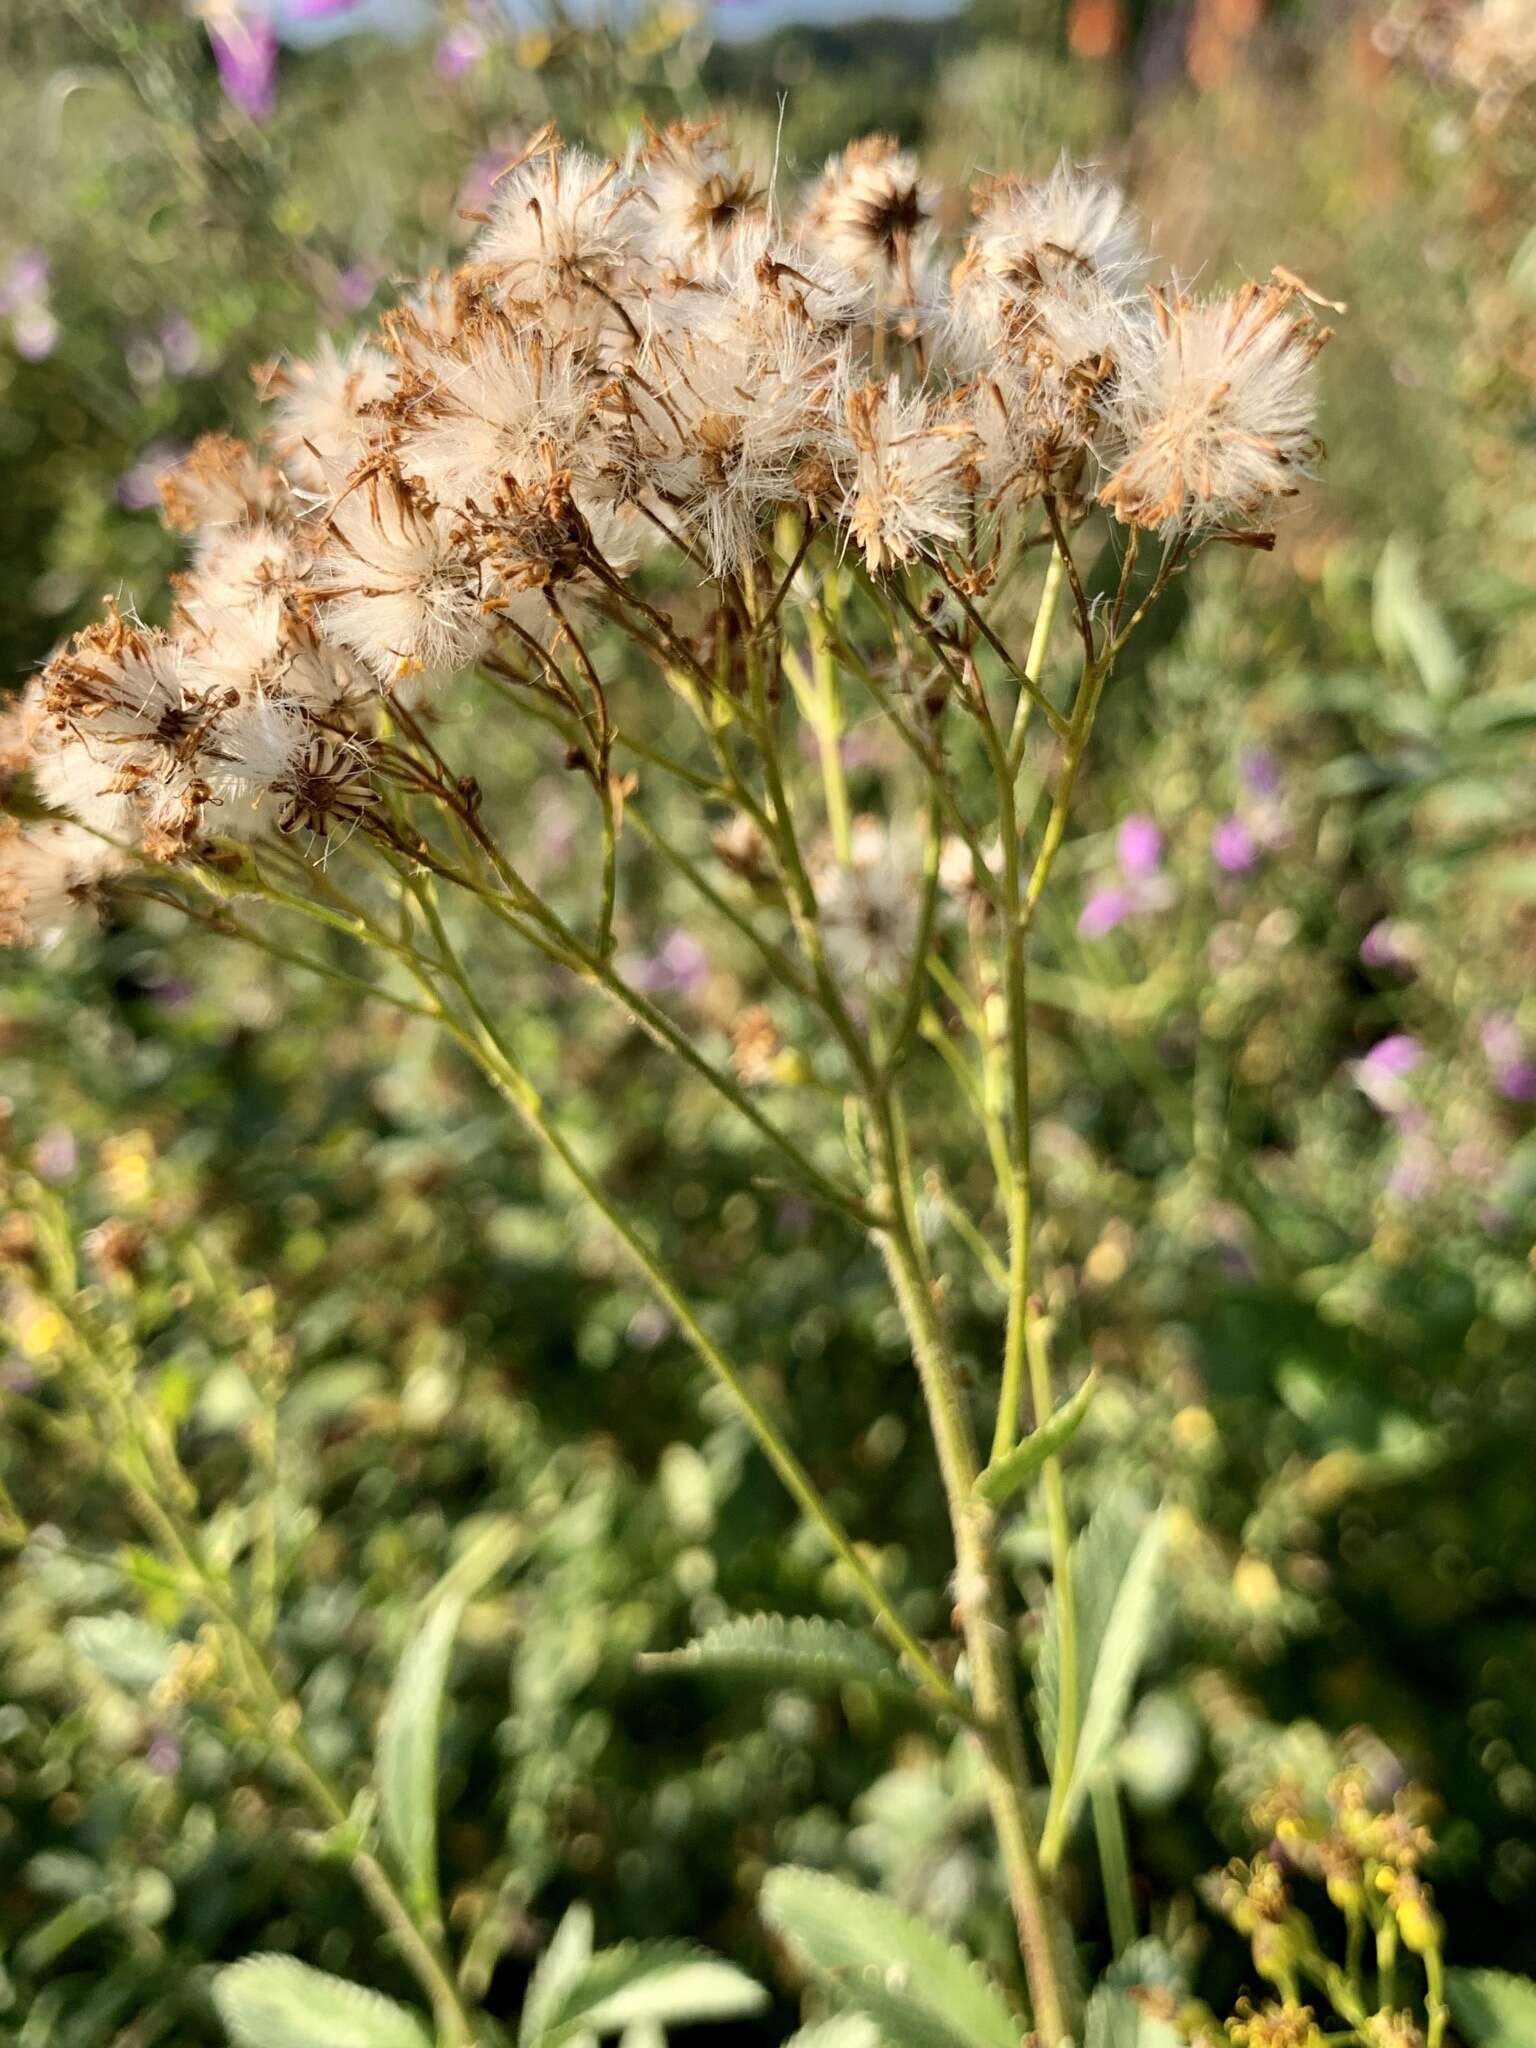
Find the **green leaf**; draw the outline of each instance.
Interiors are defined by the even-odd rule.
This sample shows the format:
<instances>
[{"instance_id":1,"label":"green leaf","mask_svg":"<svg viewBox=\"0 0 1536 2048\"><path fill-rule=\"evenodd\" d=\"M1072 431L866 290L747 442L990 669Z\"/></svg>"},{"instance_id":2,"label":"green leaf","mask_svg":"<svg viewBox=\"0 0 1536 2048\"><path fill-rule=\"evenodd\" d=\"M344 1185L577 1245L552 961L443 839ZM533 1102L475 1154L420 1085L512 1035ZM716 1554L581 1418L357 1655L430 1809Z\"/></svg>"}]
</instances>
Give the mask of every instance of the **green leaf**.
<instances>
[{"instance_id":1,"label":"green leaf","mask_svg":"<svg viewBox=\"0 0 1536 2048\"><path fill-rule=\"evenodd\" d=\"M762 1915L808 1965L851 2008L871 2021L889 2048L1019 2048L1022 2028L980 1965L927 1924L892 1901L816 1871L785 1866L770 1873L759 1898Z\"/></svg>"},{"instance_id":2,"label":"green leaf","mask_svg":"<svg viewBox=\"0 0 1536 2048\"><path fill-rule=\"evenodd\" d=\"M1001 1506L1030 1481L1048 1459L1059 1454L1072 1439L1085 1418L1098 1384L1097 1372L1092 1370L1077 1391L1038 1428L1012 1451L990 1465L977 1481L976 1491L991 1507Z\"/></svg>"},{"instance_id":3,"label":"green leaf","mask_svg":"<svg viewBox=\"0 0 1536 2048\"><path fill-rule=\"evenodd\" d=\"M534 1967L525 1996L519 2024L519 2048L533 2048L557 2011L585 1970L592 1956L593 1918L590 1907L577 1901L569 1909Z\"/></svg>"},{"instance_id":4,"label":"green leaf","mask_svg":"<svg viewBox=\"0 0 1536 2048\"><path fill-rule=\"evenodd\" d=\"M801 2027L783 2044L783 2048L882 2048L878 2031L862 2013L839 2013Z\"/></svg>"},{"instance_id":5,"label":"green leaf","mask_svg":"<svg viewBox=\"0 0 1536 2048\"><path fill-rule=\"evenodd\" d=\"M523 2048L554 2048L579 2037L618 2033L632 2027L677 2025L736 2017L761 2011L768 1998L762 1988L734 1966L685 1943L626 1943L594 1954L545 2008L533 2032L519 2038Z\"/></svg>"},{"instance_id":6,"label":"green leaf","mask_svg":"<svg viewBox=\"0 0 1536 2048\"><path fill-rule=\"evenodd\" d=\"M1464 681L1464 664L1446 623L1426 593L1420 578L1417 546L1405 535L1393 534L1383 548L1374 579L1372 621L1376 642L1387 660L1407 660L1417 672L1428 696L1444 703L1459 695Z\"/></svg>"},{"instance_id":7,"label":"green leaf","mask_svg":"<svg viewBox=\"0 0 1536 2048\"><path fill-rule=\"evenodd\" d=\"M212 1993L218 2015L236 2048L431 2048L427 2031L409 2010L382 1995L279 1955L260 1955L221 1970L214 1979Z\"/></svg>"},{"instance_id":8,"label":"green leaf","mask_svg":"<svg viewBox=\"0 0 1536 2048\"><path fill-rule=\"evenodd\" d=\"M725 1671L746 1673L779 1682L828 1687L854 1682L909 1689L892 1659L871 1637L857 1629L819 1617L788 1617L760 1614L727 1619L678 1650L643 1655L638 1662L645 1671Z\"/></svg>"},{"instance_id":9,"label":"green leaf","mask_svg":"<svg viewBox=\"0 0 1536 2048\"><path fill-rule=\"evenodd\" d=\"M499 1518L476 1536L423 1603L415 1631L400 1659L380 1723L374 1774L384 1830L404 1869L414 1905L435 1915L438 1908L436 1797L442 1703L452 1645L468 1603L511 1558L521 1538L515 1523Z\"/></svg>"},{"instance_id":10,"label":"green leaf","mask_svg":"<svg viewBox=\"0 0 1536 2048\"><path fill-rule=\"evenodd\" d=\"M165 1675L171 1664L173 1640L162 1630L133 1615L121 1612L108 1615L75 1617L66 1624L65 1635L70 1645L112 1683L133 1694L148 1694Z\"/></svg>"},{"instance_id":11,"label":"green leaf","mask_svg":"<svg viewBox=\"0 0 1536 2048\"><path fill-rule=\"evenodd\" d=\"M1052 1797L1059 1814L1056 1825L1062 1839L1070 1832L1093 1778L1105 1767L1122 1731L1156 1615L1164 1539L1162 1519L1136 1503L1109 1500L1097 1511L1074 1546L1072 1566L1077 1618L1080 1729L1071 1783ZM1037 1698L1047 1756L1055 1755L1060 1703L1060 1644L1053 1598L1037 1666Z\"/></svg>"},{"instance_id":12,"label":"green leaf","mask_svg":"<svg viewBox=\"0 0 1536 2048\"><path fill-rule=\"evenodd\" d=\"M1446 1972L1447 1998L1457 2029L1464 2035L1469 2048L1529 2048L1536 2039L1536 1981L1497 1970L1454 1968Z\"/></svg>"},{"instance_id":13,"label":"green leaf","mask_svg":"<svg viewBox=\"0 0 1536 2048\"><path fill-rule=\"evenodd\" d=\"M1085 2048L1182 2048L1184 2037L1172 2024L1151 2014L1122 1987L1105 1984L1096 1989L1087 2006L1085 2017Z\"/></svg>"}]
</instances>

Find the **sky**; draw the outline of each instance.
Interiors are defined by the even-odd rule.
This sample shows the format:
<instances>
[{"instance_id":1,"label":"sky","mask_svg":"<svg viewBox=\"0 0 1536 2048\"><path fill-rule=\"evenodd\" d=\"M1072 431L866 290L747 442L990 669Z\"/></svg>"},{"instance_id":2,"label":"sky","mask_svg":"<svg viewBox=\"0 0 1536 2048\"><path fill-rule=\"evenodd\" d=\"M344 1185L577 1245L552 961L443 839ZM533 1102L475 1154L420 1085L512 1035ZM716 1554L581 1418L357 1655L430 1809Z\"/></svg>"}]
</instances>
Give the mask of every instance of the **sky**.
<instances>
[{"instance_id":1,"label":"sky","mask_svg":"<svg viewBox=\"0 0 1536 2048\"><path fill-rule=\"evenodd\" d=\"M957 11L961 0L713 0L712 21L715 33L725 40L746 40L788 23L799 22L825 26L875 18L910 20L932 18ZM352 4L316 4L316 0L268 0L268 9L283 40L294 47L311 46L366 29L404 36L422 33L437 15L430 0L352 0ZM515 24L536 25L548 16L542 0L500 0L501 11ZM624 0L565 0L571 14L595 16L624 12Z\"/></svg>"}]
</instances>

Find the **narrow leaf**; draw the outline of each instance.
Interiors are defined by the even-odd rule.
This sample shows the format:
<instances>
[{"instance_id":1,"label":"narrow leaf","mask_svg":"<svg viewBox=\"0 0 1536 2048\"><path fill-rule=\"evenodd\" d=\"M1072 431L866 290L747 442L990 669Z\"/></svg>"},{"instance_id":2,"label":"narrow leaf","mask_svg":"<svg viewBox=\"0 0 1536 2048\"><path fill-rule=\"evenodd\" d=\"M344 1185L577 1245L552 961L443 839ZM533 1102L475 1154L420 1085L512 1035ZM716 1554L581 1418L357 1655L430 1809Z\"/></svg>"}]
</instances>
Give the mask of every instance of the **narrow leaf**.
<instances>
[{"instance_id":1,"label":"narrow leaf","mask_svg":"<svg viewBox=\"0 0 1536 2048\"><path fill-rule=\"evenodd\" d=\"M469 1602L509 1560L521 1539L515 1523L498 1518L471 1542L424 1602L413 1635L401 1656L380 1723L374 1771L384 1831L404 1870L414 1905L434 1915L438 1909L437 1850L437 1774L442 1702L453 1641Z\"/></svg>"},{"instance_id":2,"label":"narrow leaf","mask_svg":"<svg viewBox=\"0 0 1536 2048\"><path fill-rule=\"evenodd\" d=\"M849 1626L818 1617L787 1617L758 1614L732 1618L715 1626L679 1650L642 1655L639 1668L652 1672L687 1671L741 1672L778 1682L831 1687L854 1681L910 1690L893 1661L871 1637Z\"/></svg>"},{"instance_id":3,"label":"narrow leaf","mask_svg":"<svg viewBox=\"0 0 1536 2048\"><path fill-rule=\"evenodd\" d=\"M519 2024L519 2048L533 2048L584 1972L592 1956L593 1917L589 1906L577 1901L568 1910L536 1964L527 1987Z\"/></svg>"},{"instance_id":4,"label":"narrow leaf","mask_svg":"<svg viewBox=\"0 0 1536 2048\"><path fill-rule=\"evenodd\" d=\"M889 1899L862 1890L824 1873L789 1866L770 1872L759 1899L763 1917L845 2004L871 2021L889 2048L1019 2048L1021 2027L980 1964L930 1926Z\"/></svg>"},{"instance_id":5,"label":"narrow leaf","mask_svg":"<svg viewBox=\"0 0 1536 2048\"><path fill-rule=\"evenodd\" d=\"M1447 1998L1456 2027L1471 2048L1528 2048L1536 2039L1536 1981L1493 1969L1452 1969L1447 1971Z\"/></svg>"},{"instance_id":6,"label":"narrow leaf","mask_svg":"<svg viewBox=\"0 0 1536 2048\"><path fill-rule=\"evenodd\" d=\"M1049 1458L1058 1455L1073 1438L1087 1414L1098 1383L1097 1371L1092 1371L1070 1399L1052 1413L1045 1423L1005 1456L991 1464L977 1481L976 1491L991 1507L1001 1506L1029 1482Z\"/></svg>"},{"instance_id":7,"label":"narrow leaf","mask_svg":"<svg viewBox=\"0 0 1536 2048\"><path fill-rule=\"evenodd\" d=\"M762 1988L735 1967L688 1944L628 1943L596 1953L544 2013L536 2032L525 2039L523 2048L557 2048L580 2037L618 2033L636 2025L677 2025L736 2017L761 2011L768 1998Z\"/></svg>"},{"instance_id":8,"label":"narrow leaf","mask_svg":"<svg viewBox=\"0 0 1536 2048\"><path fill-rule=\"evenodd\" d=\"M1112 1499L1102 1504L1074 1545L1072 1569L1076 1606L1081 1722L1071 1783L1053 1790L1052 1838L1058 1848L1073 1827L1094 1776L1105 1767L1121 1733L1155 1618L1163 1544L1162 1521L1138 1502ZM1057 1602L1052 1597L1036 1670L1037 1703L1047 1756L1056 1753L1060 1704L1060 1646Z\"/></svg>"},{"instance_id":9,"label":"narrow leaf","mask_svg":"<svg viewBox=\"0 0 1536 2048\"><path fill-rule=\"evenodd\" d=\"M218 1971L212 1986L213 2003L235 2048L429 2048L429 2035L412 2012L382 1995L280 1955L260 1955Z\"/></svg>"},{"instance_id":10,"label":"narrow leaf","mask_svg":"<svg viewBox=\"0 0 1536 2048\"><path fill-rule=\"evenodd\" d=\"M1420 579L1418 549L1406 535L1394 534L1385 542L1373 583L1373 631L1378 645L1386 659L1407 659L1417 672L1428 696L1444 703L1459 695L1464 679L1464 663L1444 619L1427 594Z\"/></svg>"}]
</instances>

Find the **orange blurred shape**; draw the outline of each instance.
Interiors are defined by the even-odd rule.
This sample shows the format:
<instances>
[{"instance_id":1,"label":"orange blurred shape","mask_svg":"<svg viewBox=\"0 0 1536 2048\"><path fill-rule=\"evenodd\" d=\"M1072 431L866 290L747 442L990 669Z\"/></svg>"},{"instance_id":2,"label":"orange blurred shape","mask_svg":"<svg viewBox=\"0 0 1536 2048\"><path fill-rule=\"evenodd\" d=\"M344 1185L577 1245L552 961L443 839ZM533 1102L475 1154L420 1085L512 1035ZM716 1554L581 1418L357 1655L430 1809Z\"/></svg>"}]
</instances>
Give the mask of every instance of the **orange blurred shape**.
<instances>
[{"instance_id":1,"label":"orange blurred shape","mask_svg":"<svg viewBox=\"0 0 1536 2048\"><path fill-rule=\"evenodd\" d=\"M1112 56L1121 46L1124 25L1121 0L1073 0L1068 23L1068 44L1074 55L1088 60L1101 60Z\"/></svg>"},{"instance_id":2,"label":"orange blurred shape","mask_svg":"<svg viewBox=\"0 0 1536 2048\"><path fill-rule=\"evenodd\" d=\"M1186 47L1186 64L1189 77L1200 88L1210 88L1225 82L1231 75L1240 54L1240 48L1256 28L1263 13L1264 0L1198 0Z\"/></svg>"}]
</instances>

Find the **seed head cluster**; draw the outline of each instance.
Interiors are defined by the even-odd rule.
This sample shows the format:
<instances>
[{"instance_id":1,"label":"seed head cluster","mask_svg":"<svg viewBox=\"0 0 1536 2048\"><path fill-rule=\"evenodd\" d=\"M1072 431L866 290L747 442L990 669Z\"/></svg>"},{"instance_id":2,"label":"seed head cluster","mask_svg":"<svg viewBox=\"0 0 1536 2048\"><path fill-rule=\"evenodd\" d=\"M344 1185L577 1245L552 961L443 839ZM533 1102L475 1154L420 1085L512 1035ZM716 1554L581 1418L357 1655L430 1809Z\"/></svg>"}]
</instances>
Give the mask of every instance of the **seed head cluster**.
<instances>
[{"instance_id":1,"label":"seed head cluster","mask_svg":"<svg viewBox=\"0 0 1536 2048\"><path fill-rule=\"evenodd\" d=\"M134 858L178 862L221 842L281 834L305 849L352 830L384 831L393 753L379 726L381 703L410 708L510 645L552 658L584 610L622 611L634 570L738 595L774 589L786 516L876 580L940 566L976 591L1034 500L1071 525L1096 510L1171 543L1263 527L1314 459L1312 361L1326 334L1290 275L1213 300L1146 284L1149 261L1134 215L1113 184L1063 162L1043 180L994 179L977 188L964 248L944 251L935 190L909 155L884 136L853 142L788 210L716 127L680 125L639 138L624 162L604 161L545 130L498 177L465 266L411 288L371 336L257 372L271 422L265 448L207 435L164 485L165 518L190 544L165 630L110 608L55 655L3 721L0 775L28 771L51 821L7 828L0 845L0 941L45 941Z\"/></svg>"}]
</instances>

